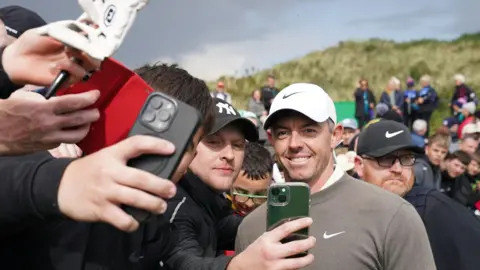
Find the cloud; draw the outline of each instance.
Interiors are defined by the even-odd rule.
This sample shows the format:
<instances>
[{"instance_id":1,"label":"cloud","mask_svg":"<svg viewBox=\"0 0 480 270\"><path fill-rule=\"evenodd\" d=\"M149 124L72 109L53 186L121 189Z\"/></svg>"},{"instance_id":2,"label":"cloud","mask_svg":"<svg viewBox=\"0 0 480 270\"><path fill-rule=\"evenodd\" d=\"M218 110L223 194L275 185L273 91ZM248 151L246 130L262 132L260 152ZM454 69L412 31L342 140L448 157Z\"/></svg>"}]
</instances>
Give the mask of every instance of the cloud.
<instances>
[{"instance_id":1,"label":"cloud","mask_svg":"<svg viewBox=\"0 0 480 270\"><path fill-rule=\"evenodd\" d=\"M243 74L245 69L251 69L253 66L256 70L267 68L273 59L281 59L299 56L316 48L314 38L309 31L295 31L283 31L276 34L271 34L259 39L253 39L241 41L218 43L207 45L199 50L188 53L180 57L178 63L192 74L207 80L217 79L220 74L225 75L238 75Z\"/></svg>"},{"instance_id":2,"label":"cloud","mask_svg":"<svg viewBox=\"0 0 480 270\"><path fill-rule=\"evenodd\" d=\"M177 62L185 62L192 63L191 58L196 57L202 52L216 59L220 58L213 55L217 52L229 57L224 62L231 62L231 66L242 63L242 56L227 55L231 51L244 51L233 43L249 45L257 39L261 39L270 34L276 34L291 26L287 15L303 6L314 3L332 1L330 0L264 0L260 1L214 0L195 1L187 0L165 1L151 0L147 6L141 11L126 40L115 56L131 67L138 66L148 61L167 58ZM24 0L3 0L1 5L21 5L36 11L48 21L77 18L81 12L76 1L44 0L40 1Z\"/></svg>"},{"instance_id":3,"label":"cloud","mask_svg":"<svg viewBox=\"0 0 480 270\"><path fill-rule=\"evenodd\" d=\"M434 37L447 32L457 33L476 31L480 23L480 17L476 13L480 8L480 1L476 0L440 0L419 8L419 0L369 0L367 5L365 1L351 0L266 0L259 1L217 0L194 1L190 0L163 1L151 0L146 8L142 10L120 50L114 56L132 68L160 59L178 63L196 75L208 79L213 79L222 74L234 74L236 70L241 70L254 66L258 68L266 68L274 64L312 51L345 39L355 38L384 37L405 39L409 37ZM2 6L14 4L24 6L36 11L48 21L52 21L77 18L81 12L76 0L61 1L55 0L2 0Z\"/></svg>"},{"instance_id":4,"label":"cloud","mask_svg":"<svg viewBox=\"0 0 480 270\"><path fill-rule=\"evenodd\" d=\"M186 54L205 49L213 44L219 44L245 41L259 38L270 32L275 33L286 26L282 16L292 8L309 2L310 0L304 1L300 4L295 0L275 0L253 1L219 0L198 1L184 0L166 2L160 1L151 1L147 7L142 13L129 34L128 39L118 54L131 60L131 52L140 51L149 59L155 59L167 56L177 60Z\"/></svg>"}]
</instances>

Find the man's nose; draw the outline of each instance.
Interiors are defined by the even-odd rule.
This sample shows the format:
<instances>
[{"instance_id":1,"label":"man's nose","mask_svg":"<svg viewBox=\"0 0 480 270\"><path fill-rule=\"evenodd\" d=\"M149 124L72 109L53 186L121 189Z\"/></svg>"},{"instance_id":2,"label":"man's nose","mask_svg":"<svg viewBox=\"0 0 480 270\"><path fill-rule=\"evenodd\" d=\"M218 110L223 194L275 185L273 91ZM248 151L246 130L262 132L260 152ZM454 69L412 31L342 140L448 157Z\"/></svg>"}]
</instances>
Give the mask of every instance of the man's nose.
<instances>
[{"instance_id":1,"label":"man's nose","mask_svg":"<svg viewBox=\"0 0 480 270\"><path fill-rule=\"evenodd\" d=\"M233 160L234 158L233 149L231 145L232 144L227 144L223 150L222 151L222 158L228 160Z\"/></svg>"},{"instance_id":2,"label":"man's nose","mask_svg":"<svg viewBox=\"0 0 480 270\"><path fill-rule=\"evenodd\" d=\"M249 208L255 207L254 206L253 200L252 198L248 198L250 199L246 201L248 202L245 202L245 206Z\"/></svg>"},{"instance_id":3,"label":"man's nose","mask_svg":"<svg viewBox=\"0 0 480 270\"><path fill-rule=\"evenodd\" d=\"M289 144L289 148L293 149L297 149L301 148L303 144L301 140L301 136L296 132L292 132L291 136L290 137Z\"/></svg>"},{"instance_id":4,"label":"man's nose","mask_svg":"<svg viewBox=\"0 0 480 270\"><path fill-rule=\"evenodd\" d=\"M402 169L402 166L399 160L400 159L396 159L394 163L390 168L390 169L392 172L401 173Z\"/></svg>"}]
</instances>

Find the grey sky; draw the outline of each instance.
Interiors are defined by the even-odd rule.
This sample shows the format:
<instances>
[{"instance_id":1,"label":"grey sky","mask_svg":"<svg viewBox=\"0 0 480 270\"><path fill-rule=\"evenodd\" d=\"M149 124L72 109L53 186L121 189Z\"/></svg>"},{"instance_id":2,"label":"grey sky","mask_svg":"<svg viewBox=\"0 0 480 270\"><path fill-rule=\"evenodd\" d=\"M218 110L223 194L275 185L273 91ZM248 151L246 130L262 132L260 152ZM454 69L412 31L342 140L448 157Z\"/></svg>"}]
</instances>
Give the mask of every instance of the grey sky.
<instances>
[{"instance_id":1,"label":"grey sky","mask_svg":"<svg viewBox=\"0 0 480 270\"><path fill-rule=\"evenodd\" d=\"M382 37L391 39L404 40L426 37L432 38L450 38L462 33L480 30L480 18L477 14L480 9L480 0L439 0L435 1L417 0L266 0L259 1L247 0L205 0L201 1L187 0L165 1L151 0L147 7L140 13L124 44L115 57L132 68L149 61L162 60L177 62L194 74L205 79L212 79L222 74L232 74L247 67L267 68L274 64L304 55L313 50L325 48L345 39L363 39L371 37ZM2 0L2 6L14 4L21 5L36 11L48 21L67 19L75 19L81 12L76 0Z\"/></svg>"}]
</instances>

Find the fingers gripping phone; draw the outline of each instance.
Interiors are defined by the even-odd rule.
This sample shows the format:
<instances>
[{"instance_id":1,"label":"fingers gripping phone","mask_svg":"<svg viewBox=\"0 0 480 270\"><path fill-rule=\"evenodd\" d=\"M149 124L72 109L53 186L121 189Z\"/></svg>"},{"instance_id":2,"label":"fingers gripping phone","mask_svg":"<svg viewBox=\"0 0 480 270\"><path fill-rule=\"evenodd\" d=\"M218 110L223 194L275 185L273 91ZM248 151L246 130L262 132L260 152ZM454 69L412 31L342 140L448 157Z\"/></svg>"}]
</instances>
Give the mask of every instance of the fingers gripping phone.
<instances>
[{"instance_id":1,"label":"fingers gripping phone","mask_svg":"<svg viewBox=\"0 0 480 270\"><path fill-rule=\"evenodd\" d=\"M129 133L129 137L137 135L148 135L167 140L175 145L175 151L171 156L149 155L143 155L128 162L128 166L144 170L165 179L171 179L184 155L184 154L193 144L192 140L200 126L202 118L199 112L194 108L167 95L157 92L153 92L148 97L138 116L136 121ZM124 206L124 210L140 222L147 220L150 216L149 212L128 206Z\"/></svg>"},{"instance_id":2,"label":"fingers gripping phone","mask_svg":"<svg viewBox=\"0 0 480 270\"><path fill-rule=\"evenodd\" d=\"M310 188L307 184L300 182L288 182L286 183L278 183L272 184L269 188L267 198L267 232L289 221L304 217L309 217L310 199ZM291 241L300 240L308 238L309 234L308 228L303 229L298 231L283 239L281 242L286 243ZM302 257L308 255L307 251L293 256L291 257Z\"/></svg>"}]
</instances>

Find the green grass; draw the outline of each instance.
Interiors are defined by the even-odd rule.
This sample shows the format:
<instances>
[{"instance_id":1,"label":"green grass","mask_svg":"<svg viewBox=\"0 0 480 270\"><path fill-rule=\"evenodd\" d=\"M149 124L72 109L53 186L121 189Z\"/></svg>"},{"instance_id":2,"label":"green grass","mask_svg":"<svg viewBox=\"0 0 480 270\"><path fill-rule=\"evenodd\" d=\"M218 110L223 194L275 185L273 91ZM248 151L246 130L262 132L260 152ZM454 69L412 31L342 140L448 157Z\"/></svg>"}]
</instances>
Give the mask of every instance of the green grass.
<instances>
[{"instance_id":1,"label":"green grass","mask_svg":"<svg viewBox=\"0 0 480 270\"><path fill-rule=\"evenodd\" d=\"M372 89L375 93L378 100L390 77L396 76L404 83L407 77L411 76L417 80L424 74L432 76L433 81L432 85L438 92L442 100L440 108L434 113L432 121L432 129L440 125L443 118L449 115L447 105L452 94L454 85L453 76L457 73L463 73L467 78L467 83L475 90L480 91L480 33L477 34L466 34L452 41L442 41L426 39L400 43L388 40L374 39L359 42L349 41L340 42L337 46L321 51L312 52L303 57L276 65L268 70L263 70L251 75L239 78L229 77L221 77L225 80L228 91L232 94L234 106L241 109L246 107L248 98L253 90L263 85L268 74L273 73L277 78L277 85L280 89L294 82L308 82L317 84L326 90L334 101L348 101L353 100L353 91L358 80L363 77L367 78ZM209 86L213 89L215 82L210 82Z\"/></svg>"}]
</instances>

